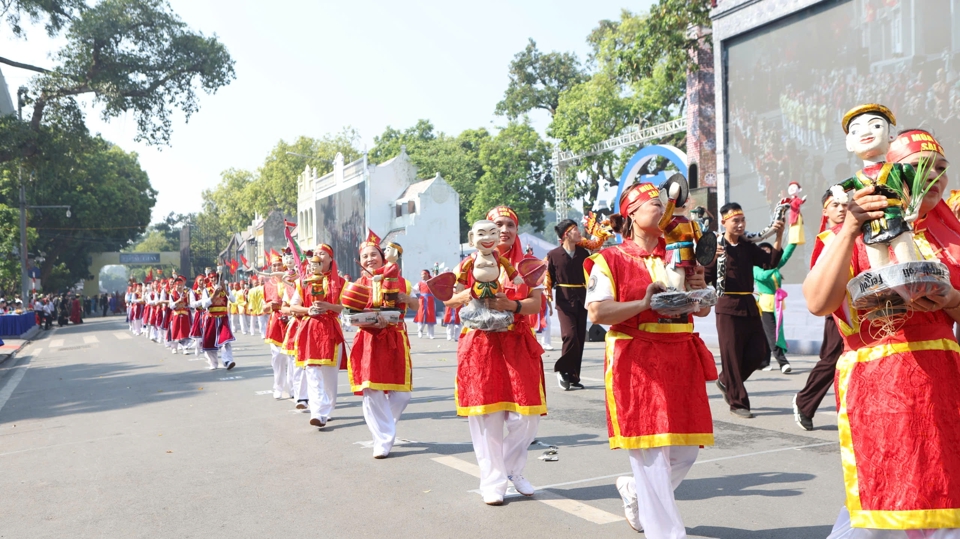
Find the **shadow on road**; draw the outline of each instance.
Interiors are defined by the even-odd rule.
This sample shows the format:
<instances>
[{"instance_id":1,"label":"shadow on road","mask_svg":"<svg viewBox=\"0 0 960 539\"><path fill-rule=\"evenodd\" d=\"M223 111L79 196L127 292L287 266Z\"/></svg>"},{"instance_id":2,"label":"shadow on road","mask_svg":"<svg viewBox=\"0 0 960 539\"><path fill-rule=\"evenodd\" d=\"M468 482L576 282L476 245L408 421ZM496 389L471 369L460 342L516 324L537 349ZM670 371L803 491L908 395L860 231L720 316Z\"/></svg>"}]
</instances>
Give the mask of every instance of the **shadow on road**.
<instances>
[{"instance_id":1,"label":"shadow on road","mask_svg":"<svg viewBox=\"0 0 960 539\"><path fill-rule=\"evenodd\" d=\"M707 537L719 539L806 539L826 537L831 533L832 526L808 526L788 528L782 528L763 530L745 530L725 527L699 526L695 528L688 528L686 532L690 535Z\"/></svg>"},{"instance_id":2,"label":"shadow on road","mask_svg":"<svg viewBox=\"0 0 960 539\"><path fill-rule=\"evenodd\" d=\"M791 488L783 489L757 489L752 487L782 483L794 483L813 480L816 476L812 474L802 473L771 472L767 473L753 473L706 478L686 479L682 482L675 492L676 500L704 500L718 497L733 496L752 496L779 497L798 496L804 493L800 490Z\"/></svg>"}]
</instances>

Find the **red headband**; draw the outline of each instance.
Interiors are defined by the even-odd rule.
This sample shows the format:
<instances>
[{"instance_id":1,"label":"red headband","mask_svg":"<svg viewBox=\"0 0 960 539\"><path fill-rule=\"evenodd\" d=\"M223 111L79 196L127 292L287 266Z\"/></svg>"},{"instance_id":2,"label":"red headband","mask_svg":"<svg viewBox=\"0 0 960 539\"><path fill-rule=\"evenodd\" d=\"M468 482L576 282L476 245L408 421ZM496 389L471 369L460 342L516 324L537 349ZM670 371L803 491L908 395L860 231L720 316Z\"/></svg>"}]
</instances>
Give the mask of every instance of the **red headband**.
<instances>
[{"instance_id":1,"label":"red headband","mask_svg":"<svg viewBox=\"0 0 960 539\"><path fill-rule=\"evenodd\" d=\"M487 220L494 221L499 217L508 217L512 219L516 225L519 225L519 220L517 214L510 208L506 206L497 206L489 211L486 216Z\"/></svg>"},{"instance_id":2,"label":"red headband","mask_svg":"<svg viewBox=\"0 0 960 539\"><path fill-rule=\"evenodd\" d=\"M896 163L901 161L908 156L919 152L932 151L938 153L942 156L946 156L942 147L934 137L928 133L917 130L911 130L901 134L890 144L890 148L886 156L886 161L892 163Z\"/></svg>"},{"instance_id":3,"label":"red headband","mask_svg":"<svg viewBox=\"0 0 960 539\"><path fill-rule=\"evenodd\" d=\"M319 244L316 249L319 251L323 251L327 253L329 256L333 257L334 255L333 250L331 246L327 244Z\"/></svg>"},{"instance_id":4,"label":"red headband","mask_svg":"<svg viewBox=\"0 0 960 539\"><path fill-rule=\"evenodd\" d=\"M620 206L620 215L625 217L630 215L634 211L643 204L651 200L659 197L659 191L655 185L651 183L639 183L630 187L626 193L621 199Z\"/></svg>"}]
</instances>

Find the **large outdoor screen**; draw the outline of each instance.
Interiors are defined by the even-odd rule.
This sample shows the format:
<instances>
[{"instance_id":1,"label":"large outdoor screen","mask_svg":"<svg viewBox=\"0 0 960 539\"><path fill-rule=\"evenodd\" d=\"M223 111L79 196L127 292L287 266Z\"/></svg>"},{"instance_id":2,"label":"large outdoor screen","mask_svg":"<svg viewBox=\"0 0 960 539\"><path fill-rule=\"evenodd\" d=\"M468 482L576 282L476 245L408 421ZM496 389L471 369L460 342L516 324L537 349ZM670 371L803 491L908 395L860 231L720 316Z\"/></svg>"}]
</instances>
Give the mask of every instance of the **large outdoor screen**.
<instances>
[{"instance_id":1,"label":"large outdoor screen","mask_svg":"<svg viewBox=\"0 0 960 539\"><path fill-rule=\"evenodd\" d=\"M349 275L351 280L356 280L360 273L357 248L366 237L365 218L365 184L362 182L339 191L316 202L316 215L319 216L317 233L318 243L326 243L332 246L340 274Z\"/></svg>"},{"instance_id":2,"label":"large outdoor screen","mask_svg":"<svg viewBox=\"0 0 960 539\"><path fill-rule=\"evenodd\" d=\"M808 200L802 208L807 242L784 269L785 281L799 283L805 274L821 215L820 198L829 186L852 175L863 166L846 148L840 120L845 111L861 103L876 102L890 107L896 116L898 130L919 127L934 132L946 150L948 159L960 164L960 78L960 14L951 14L950 0L854 0L825 2L731 40L726 50L726 141L730 200L743 205L750 230L758 230L769 223L773 206L785 195L789 181L799 181ZM950 187L959 188L955 178Z\"/></svg>"}]
</instances>

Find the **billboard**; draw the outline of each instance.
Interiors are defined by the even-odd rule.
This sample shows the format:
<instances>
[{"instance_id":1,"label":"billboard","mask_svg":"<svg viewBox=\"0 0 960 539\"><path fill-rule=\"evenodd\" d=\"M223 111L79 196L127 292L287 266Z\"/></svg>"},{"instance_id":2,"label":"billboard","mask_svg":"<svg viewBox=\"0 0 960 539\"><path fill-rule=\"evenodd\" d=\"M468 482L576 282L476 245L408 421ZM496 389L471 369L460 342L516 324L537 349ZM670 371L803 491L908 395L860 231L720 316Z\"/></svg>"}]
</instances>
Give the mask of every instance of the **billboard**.
<instances>
[{"instance_id":1,"label":"billboard","mask_svg":"<svg viewBox=\"0 0 960 539\"><path fill-rule=\"evenodd\" d=\"M317 243L327 243L333 247L335 259L341 274L348 275L351 280L356 280L360 274L358 259L358 247L367 236L365 208L366 201L365 192L365 183L361 182L320 199L316 200L316 233ZM304 246L305 250L314 246Z\"/></svg>"},{"instance_id":2,"label":"billboard","mask_svg":"<svg viewBox=\"0 0 960 539\"><path fill-rule=\"evenodd\" d=\"M726 41L724 55L728 200L742 204L751 230L759 230L769 222L773 206L785 195L789 181L799 181L808 200L803 209L807 242L794 256L807 263L790 262L783 270L786 282L799 282L805 274L821 214L820 199L827 187L851 176L863 166L846 148L840 120L844 112L859 104L873 102L890 106L897 118L897 130L920 128L934 132L951 158L960 137L960 43L960 25L951 11L951 0L828 0Z\"/></svg>"}]
</instances>

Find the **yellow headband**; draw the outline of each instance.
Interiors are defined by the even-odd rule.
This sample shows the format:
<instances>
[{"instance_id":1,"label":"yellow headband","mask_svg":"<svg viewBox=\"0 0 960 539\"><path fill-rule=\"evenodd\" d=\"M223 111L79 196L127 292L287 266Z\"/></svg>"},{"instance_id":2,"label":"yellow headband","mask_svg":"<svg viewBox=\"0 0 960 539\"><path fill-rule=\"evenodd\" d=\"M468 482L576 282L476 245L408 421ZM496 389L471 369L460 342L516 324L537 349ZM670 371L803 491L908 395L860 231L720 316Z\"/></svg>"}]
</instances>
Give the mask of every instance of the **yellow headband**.
<instances>
[{"instance_id":1,"label":"yellow headband","mask_svg":"<svg viewBox=\"0 0 960 539\"><path fill-rule=\"evenodd\" d=\"M727 220L731 218L739 215L743 215L743 211L740 209L733 209L722 215L722 221L720 222L724 222Z\"/></svg>"}]
</instances>

